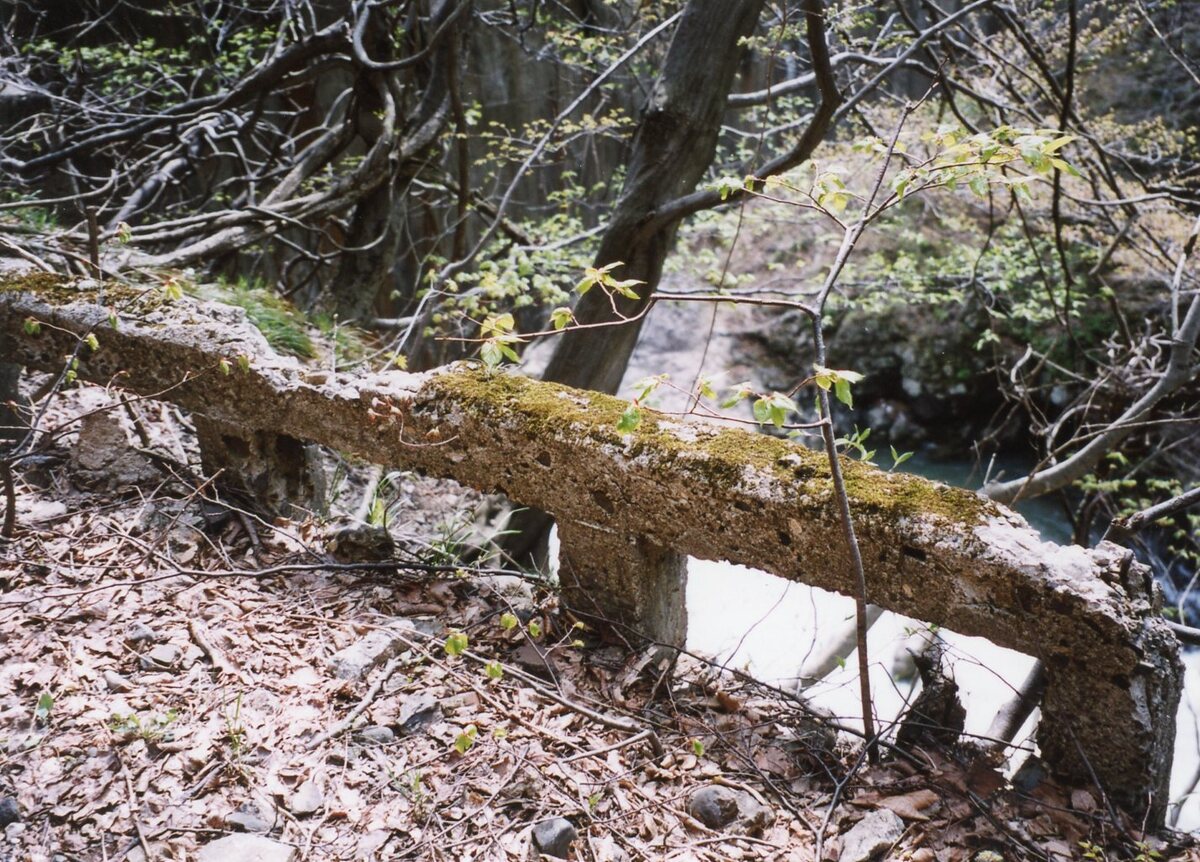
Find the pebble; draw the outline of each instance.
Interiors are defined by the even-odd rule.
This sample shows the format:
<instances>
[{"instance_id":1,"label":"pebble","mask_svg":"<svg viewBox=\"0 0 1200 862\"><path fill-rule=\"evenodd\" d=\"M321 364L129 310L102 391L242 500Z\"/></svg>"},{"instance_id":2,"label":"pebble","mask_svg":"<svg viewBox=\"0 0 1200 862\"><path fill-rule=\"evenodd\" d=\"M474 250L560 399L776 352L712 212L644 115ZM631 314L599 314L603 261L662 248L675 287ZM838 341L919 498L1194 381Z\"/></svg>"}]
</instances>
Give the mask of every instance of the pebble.
<instances>
[{"instance_id":1,"label":"pebble","mask_svg":"<svg viewBox=\"0 0 1200 862\"><path fill-rule=\"evenodd\" d=\"M238 829L248 833L265 833L271 829L271 824L264 819L257 811L242 808L227 815L225 819L227 826Z\"/></svg>"},{"instance_id":2,"label":"pebble","mask_svg":"<svg viewBox=\"0 0 1200 862\"><path fill-rule=\"evenodd\" d=\"M291 798L290 809L294 815L301 816L310 814L320 809L324 804L324 796L317 782L309 778L298 786Z\"/></svg>"},{"instance_id":3,"label":"pebble","mask_svg":"<svg viewBox=\"0 0 1200 862\"><path fill-rule=\"evenodd\" d=\"M134 689L134 684L122 675L110 670L103 671L103 678L109 691L117 693L128 693Z\"/></svg>"},{"instance_id":4,"label":"pebble","mask_svg":"<svg viewBox=\"0 0 1200 862\"><path fill-rule=\"evenodd\" d=\"M376 725L363 728L356 733L360 741L378 745L384 745L389 744L395 741L395 734L389 727Z\"/></svg>"},{"instance_id":5,"label":"pebble","mask_svg":"<svg viewBox=\"0 0 1200 862\"><path fill-rule=\"evenodd\" d=\"M141 622L134 622L126 629L125 640L128 644L135 644L158 641L162 638L155 630L146 624Z\"/></svg>"},{"instance_id":6,"label":"pebble","mask_svg":"<svg viewBox=\"0 0 1200 862\"><path fill-rule=\"evenodd\" d=\"M577 837L577 831L573 824L564 818L559 817L538 822L533 828L533 840L538 850L543 854L560 858L566 858L571 844Z\"/></svg>"},{"instance_id":7,"label":"pebble","mask_svg":"<svg viewBox=\"0 0 1200 862\"><path fill-rule=\"evenodd\" d=\"M157 646L139 658L139 665L144 670L150 671L159 670L172 670L176 668L182 657L182 650L177 646L170 644Z\"/></svg>"},{"instance_id":8,"label":"pebble","mask_svg":"<svg viewBox=\"0 0 1200 862\"><path fill-rule=\"evenodd\" d=\"M7 826L20 820L20 810L16 799L12 797L4 797L0 799L0 827Z\"/></svg>"}]
</instances>

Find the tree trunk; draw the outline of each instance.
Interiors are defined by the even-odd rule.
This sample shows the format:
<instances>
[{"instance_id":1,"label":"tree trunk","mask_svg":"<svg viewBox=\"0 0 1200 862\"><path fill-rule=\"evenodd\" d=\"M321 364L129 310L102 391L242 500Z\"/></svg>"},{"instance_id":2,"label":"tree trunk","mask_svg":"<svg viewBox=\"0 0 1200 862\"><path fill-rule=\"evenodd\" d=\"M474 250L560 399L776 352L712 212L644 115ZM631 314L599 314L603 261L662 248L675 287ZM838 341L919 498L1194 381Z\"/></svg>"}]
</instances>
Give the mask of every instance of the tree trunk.
<instances>
[{"instance_id":1,"label":"tree trunk","mask_svg":"<svg viewBox=\"0 0 1200 862\"><path fill-rule=\"evenodd\" d=\"M690 0L678 24L661 73L645 107L628 162L628 177L595 260L597 266L623 261L618 278L643 280L639 300L619 300L620 314L632 317L644 308L647 295L658 285L666 257L673 246L679 223L676 219L647 232L643 227L660 205L693 191L713 160L728 95L745 50L741 40L753 32L763 4L762 0ZM570 331L562 337L543 377L551 381L615 394L640 332L641 321L628 324ZM617 320L605 293L594 289L579 300L574 313L581 324Z\"/></svg>"}]
</instances>

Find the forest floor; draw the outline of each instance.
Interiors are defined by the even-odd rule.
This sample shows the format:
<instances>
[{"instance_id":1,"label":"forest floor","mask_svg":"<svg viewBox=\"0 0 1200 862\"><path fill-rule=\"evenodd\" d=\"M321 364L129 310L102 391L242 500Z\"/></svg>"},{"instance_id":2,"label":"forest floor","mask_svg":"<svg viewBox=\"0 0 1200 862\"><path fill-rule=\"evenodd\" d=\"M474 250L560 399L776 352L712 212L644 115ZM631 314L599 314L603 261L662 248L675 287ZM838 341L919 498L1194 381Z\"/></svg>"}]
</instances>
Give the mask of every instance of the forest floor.
<instances>
[{"instance_id":1,"label":"forest floor","mask_svg":"<svg viewBox=\"0 0 1200 862\"><path fill-rule=\"evenodd\" d=\"M216 483L201 478L185 418L166 406L144 403L121 408L96 388L59 397L43 427L63 429L52 447L16 475L18 530L0 556L0 862L23 860L529 859L552 853L579 860L867 859L952 860L1082 859L1139 862L1200 856L1177 835L1147 836L1091 790L1062 788L1047 778L1021 792L972 748L920 749L865 766L859 748L790 695L685 654L674 666L571 617L542 582L457 562L485 499L452 485L393 475L388 510L396 546L383 564L378 549L313 517L270 521L217 498ZM353 510L364 489L346 480L338 488Z\"/></svg>"}]
</instances>

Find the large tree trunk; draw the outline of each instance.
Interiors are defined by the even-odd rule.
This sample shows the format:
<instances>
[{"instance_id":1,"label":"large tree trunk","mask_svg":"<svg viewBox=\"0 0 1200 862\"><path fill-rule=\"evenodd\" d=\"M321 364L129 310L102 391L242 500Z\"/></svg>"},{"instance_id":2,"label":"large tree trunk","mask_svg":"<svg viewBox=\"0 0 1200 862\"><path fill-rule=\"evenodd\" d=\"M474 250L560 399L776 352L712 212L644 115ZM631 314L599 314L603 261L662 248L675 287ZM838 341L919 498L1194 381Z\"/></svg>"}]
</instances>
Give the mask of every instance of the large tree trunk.
<instances>
[{"instance_id":1,"label":"large tree trunk","mask_svg":"<svg viewBox=\"0 0 1200 862\"><path fill-rule=\"evenodd\" d=\"M622 315L632 316L643 309L649 292L659 283L665 259L673 246L679 222L674 220L648 231L643 228L659 206L693 191L713 160L728 95L745 50L741 41L752 33L764 3L760 0L690 0L678 24L661 73L645 107L628 162L627 179L596 257L596 266L622 261L619 278L645 281L639 300L621 300L618 307ZM546 380L615 394L640 332L640 321L628 324L571 331L562 338L544 374ZM591 323L616 319L606 294L596 289L582 297L574 311L579 322Z\"/></svg>"},{"instance_id":2,"label":"large tree trunk","mask_svg":"<svg viewBox=\"0 0 1200 862\"><path fill-rule=\"evenodd\" d=\"M678 24L662 70L645 107L628 162L627 180L597 254L596 267L623 261L618 278L642 280L638 300L617 299L617 308L621 316L637 317L660 280L665 261L674 244L680 220L675 218L648 231L645 226L661 205L692 192L712 162L729 93L745 51L741 41L753 31L762 8L763 0L690 0ZM641 330L642 318L627 324L571 330L563 334L542 377L546 380L609 393L617 391ZM508 525L513 531L503 544L507 552L520 562L544 563L551 518L534 508L517 512ZM587 324L618 320L607 294L594 289L581 298L574 309L577 321ZM655 560L645 559L638 566L630 552L631 573L656 566ZM657 563L672 571L686 562L657 556Z\"/></svg>"}]
</instances>

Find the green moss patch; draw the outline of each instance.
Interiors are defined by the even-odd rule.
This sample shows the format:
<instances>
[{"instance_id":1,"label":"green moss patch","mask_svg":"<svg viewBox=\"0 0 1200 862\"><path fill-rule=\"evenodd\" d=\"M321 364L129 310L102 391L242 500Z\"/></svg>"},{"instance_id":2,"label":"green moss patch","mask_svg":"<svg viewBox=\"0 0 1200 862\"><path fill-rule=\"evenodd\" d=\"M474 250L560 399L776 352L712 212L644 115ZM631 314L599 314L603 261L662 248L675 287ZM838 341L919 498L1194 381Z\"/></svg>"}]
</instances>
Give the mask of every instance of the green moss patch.
<instances>
[{"instance_id":1,"label":"green moss patch","mask_svg":"<svg viewBox=\"0 0 1200 862\"><path fill-rule=\"evenodd\" d=\"M716 486L736 489L745 479L746 467L772 475L782 486L797 488L797 498L814 498L814 504L826 508L831 502L832 482L824 453L772 436L733 429L701 434L693 443L679 438L651 411L644 411L642 423L626 436L615 429L628 402L605 394L585 391L485 369L464 368L435 376L432 388L484 417L516 412L534 435L560 434L569 428L594 441L626 446L631 457L643 455ZM843 458L843 474L854 514L894 518L928 515L972 526L999 512L993 503L969 491L947 487L907 474L890 474L866 464Z\"/></svg>"},{"instance_id":2,"label":"green moss patch","mask_svg":"<svg viewBox=\"0 0 1200 862\"><path fill-rule=\"evenodd\" d=\"M161 301L159 292L152 288L136 288L120 282L106 282L102 288L92 286L81 288L78 280L57 274L37 271L0 278L0 290L31 293L40 297L50 304L57 306L80 302L121 306L137 302L139 310L148 310L159 305Z\"/></svg>"}]
</instances>

